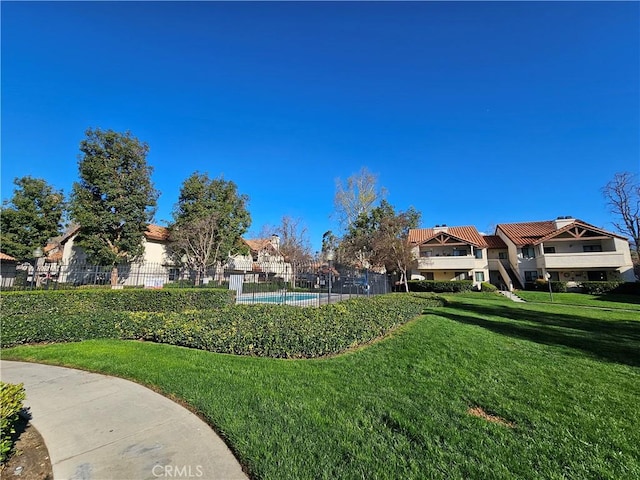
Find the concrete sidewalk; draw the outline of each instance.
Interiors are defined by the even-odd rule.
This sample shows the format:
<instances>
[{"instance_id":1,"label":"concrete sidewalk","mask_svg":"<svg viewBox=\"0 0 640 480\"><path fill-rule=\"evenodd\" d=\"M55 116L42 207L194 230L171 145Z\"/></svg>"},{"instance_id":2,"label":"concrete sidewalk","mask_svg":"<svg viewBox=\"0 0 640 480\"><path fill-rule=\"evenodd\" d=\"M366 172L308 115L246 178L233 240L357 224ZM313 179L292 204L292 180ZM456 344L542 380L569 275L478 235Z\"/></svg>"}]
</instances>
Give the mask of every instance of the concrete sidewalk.
<instances>
[{"instance_id":1,"label":"concrete sidewalk","mask_svg":"<svg viewBox=\"0 0 640 480\"><path fill-rule=\"evenodd\" d=\"M50 455L55 480L99 480L108 479L121 480L195 478L208 479L247 479L231 451L207 424L186 409L165 397L135 383L122 379L71 369L30 363L1 361L1 381L12 383L23 383L26 391L26 406L30 407L31 422L44 438Z\"/></svg>"}]
</instances>

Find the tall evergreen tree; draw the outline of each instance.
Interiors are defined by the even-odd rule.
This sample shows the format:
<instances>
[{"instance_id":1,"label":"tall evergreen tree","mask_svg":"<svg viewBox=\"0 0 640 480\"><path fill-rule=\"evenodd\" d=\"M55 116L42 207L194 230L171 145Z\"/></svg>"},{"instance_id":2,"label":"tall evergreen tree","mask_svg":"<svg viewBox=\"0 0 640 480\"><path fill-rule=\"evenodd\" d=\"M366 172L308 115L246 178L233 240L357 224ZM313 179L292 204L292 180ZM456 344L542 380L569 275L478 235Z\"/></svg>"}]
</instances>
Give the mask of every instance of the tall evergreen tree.
<instances>
[{"instance_id":1,"label":"tall evergreen tree","mask_svg":"<svg viewBox=\"0 0 640 480\"><path fill-rule=\"evenodd\" d=\"M10 255L20 260L32 260L34 250L45 246L47 240L60 234L65 206L64 197L62 190L56 190L43 179L26 176L14 180L15 187L12 199L3 201L0 217L1 227L0 238L2 252Z\"/></svg>"},{"instance_id":2,"label":"tall evergreen tree","mask_svg":"<svg viewBox=\"0 0 640 480\"><path fill-rule=\"evenodd\" d=\"M180 191L180 195L173 212L174 221L170 227L172 247L176 257L185 259L188 266L196 270L197 274L196 283L199 283L201 276L207 268L225 260L229 254L233 254L242 249L241 237L251 225L251 218L247 208L248 196L238 193L236 183L222 179L210 179L208 175L196 172L184 181Z\"/></svg>"},{"instance_id":3,"label":"tall evergreen tree","mask_svg":"<svg viewBox=\"0 0 640 480\"><path fill-rule=\"evenodd\" d=\"M84 140L80 143L79 172L79 182L74 183L70 204L70 218L81 226L76 242L85 252L90 262L112 267L111 284L117 284L117 263L134 261L144 253L143 235L154 215L158 194L151 180L152 169L146 162L149 146L132 136L130 132L120 133L112 130L88 129Z\"/></svg>"}]
</instances>

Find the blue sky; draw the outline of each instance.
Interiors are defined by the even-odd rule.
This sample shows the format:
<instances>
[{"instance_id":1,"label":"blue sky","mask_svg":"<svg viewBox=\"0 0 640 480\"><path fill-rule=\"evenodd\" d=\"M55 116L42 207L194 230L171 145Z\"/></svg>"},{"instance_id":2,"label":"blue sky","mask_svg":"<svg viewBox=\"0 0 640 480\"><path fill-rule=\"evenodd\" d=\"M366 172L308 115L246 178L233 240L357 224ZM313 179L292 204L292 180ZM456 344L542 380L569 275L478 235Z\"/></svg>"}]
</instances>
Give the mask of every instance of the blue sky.
<instances>
[{"instance_id":1,"label":"blue sky","mask_svg":"<svg viewBox=\"0 0 640 480\"><path fill-rule=\"evenodd\" d=\"M344 179L364 167L379 175L379 184L388 190L388 200L401 211L412 205L422 212L422 224L474 225L485 232L497 223L551 219L568 214L609 230L613 225L599 190L617 171L640 171L640 3L636 2L160 2L2 2L2 199L12 196L14 178L26 175L41 177L68 193L77 177L78 145L88 127L128 131L150 145L149 163L154 167L153 181L161 193L156 223L169 219L182 182L195 170L234 181L250 199L254 235L266 224L277 224L284 214L303 220L316 250L324 231L338 228L331 216L336 178Z\"/></svg>"}]
</instances>

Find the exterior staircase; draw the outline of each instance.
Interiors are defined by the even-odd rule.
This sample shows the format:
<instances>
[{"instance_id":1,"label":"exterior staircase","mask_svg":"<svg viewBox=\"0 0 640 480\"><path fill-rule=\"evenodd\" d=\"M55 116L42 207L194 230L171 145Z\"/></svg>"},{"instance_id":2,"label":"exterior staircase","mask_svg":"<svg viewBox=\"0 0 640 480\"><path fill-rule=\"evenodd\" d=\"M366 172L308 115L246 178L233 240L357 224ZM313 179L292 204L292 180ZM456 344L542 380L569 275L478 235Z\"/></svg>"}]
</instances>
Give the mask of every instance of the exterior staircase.
<instances>
[{"instance_id":1,"label":"exterior staircase","mask_svg":"<svg viewBox=\"0 0 640 480\"><path fill-rule=\"evenodd\" d=\"M515 302L522 303L527 303L522 299L512 292L502 290L498 292L511 300Z\"/></svg>"}]
</instances>

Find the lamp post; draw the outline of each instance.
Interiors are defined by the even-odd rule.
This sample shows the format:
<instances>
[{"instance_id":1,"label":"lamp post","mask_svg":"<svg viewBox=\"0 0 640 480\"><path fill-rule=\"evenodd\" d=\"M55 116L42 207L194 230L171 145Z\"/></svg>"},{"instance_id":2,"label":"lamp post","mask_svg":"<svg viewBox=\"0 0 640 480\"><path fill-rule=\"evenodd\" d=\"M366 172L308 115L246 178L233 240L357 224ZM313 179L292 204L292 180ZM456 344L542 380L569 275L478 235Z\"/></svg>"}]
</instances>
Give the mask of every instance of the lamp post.
<instances>
[{"instance_id":1,"label":"lamp post","mask_svg":"<svg viewBox=\"0 0 640 480\"><path fill-rule=\"evenodd\" d=\"M43 250L39 247L37 247L33 250L32 255L34 259L32 279L31 286L32 291L34 286L34 280L37 288L38 285L36 279L38 263L39 257L40 259L43 255Z\"/></svg>"},{"instance_id":2,"label":"lamp post","mask_svg":"<svg viewBox=\"0 0 640 480\"><path fill-rule=\"evenodd\" d=\"M330 303L331 294L332 282L332 274L331 263L334 258L334 252L332 249L328 249L326 253L326 258L328 262L328 303Z\"/></svg>"},{"instance_id":3,"label":"lamp post","mask_svg":"<svg viewBox=\"0 0 640 480\"><path fill-rule=\"evenodd\" d=\"M551 302L553 302L552 288L551 283L551 275L548 271L545 275L545 276L547 280L549 289L550 297Z\"/></svg>"}]
</instances>

